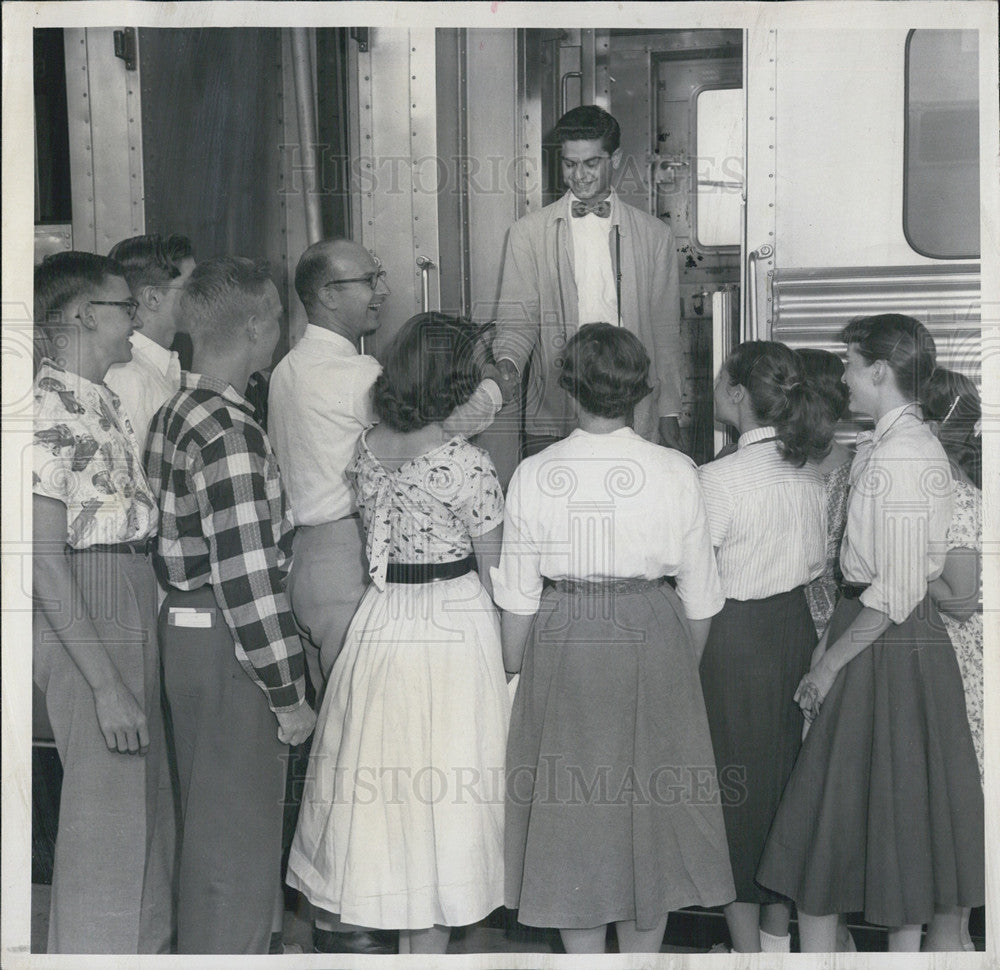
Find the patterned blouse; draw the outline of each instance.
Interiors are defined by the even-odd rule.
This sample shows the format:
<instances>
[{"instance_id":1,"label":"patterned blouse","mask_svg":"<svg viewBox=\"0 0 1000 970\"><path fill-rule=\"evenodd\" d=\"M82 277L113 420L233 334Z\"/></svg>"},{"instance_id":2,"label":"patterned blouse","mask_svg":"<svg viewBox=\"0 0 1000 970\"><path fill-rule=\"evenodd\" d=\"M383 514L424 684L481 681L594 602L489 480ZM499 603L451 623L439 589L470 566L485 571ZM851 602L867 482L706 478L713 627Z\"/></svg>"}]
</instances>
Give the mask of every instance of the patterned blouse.
<instances>
[{"instance_id":1,"label":"patterned blouse","mask_svg":"<svg viewBox=\"0 0 1000 970\"><path fill-rule=\"evenodd\" d=\"M839 553L845 527L850 471L853 460L849 459L826 475L825 482L827 517L826 562L822 575L809 583L805 588L805 592L810 611L817 630L817 636L822 637L831 618L839 595Z\"/></svg>"},{"instance_id":2,"label":"patterned blouse","mask_svg":"<svg viewBox=\"0 0 1000 970\"><path fill-rule=\"evenodd\" d=\"M158 518L157 508L143 469L137 439L116 395L110 389L57 366L52 360L43 360L34 382L33 494L54 499L66 505L68 525L67 544L79 550L96 545L140 542L156 534Z\"/></svg>"},{"instance_id":3,"label":"patterned blouse","mask_svg":"<svg viewBox=\"0 0 1000 970\"><path fill-rule=\"evenodd\" d=\"M406 462L394 471L386 468L368 449L367 431L362 434L355 459L347 469L347 477L356 491L358 507L367 532L367 552L372 580L379 589L385 589L387 563L441 563L463 559L472 552L471 539L491 531L503 522L504 510L502 490L493 463L486 452L458 436L427 453Z\"/></svg>"}]
</instances>

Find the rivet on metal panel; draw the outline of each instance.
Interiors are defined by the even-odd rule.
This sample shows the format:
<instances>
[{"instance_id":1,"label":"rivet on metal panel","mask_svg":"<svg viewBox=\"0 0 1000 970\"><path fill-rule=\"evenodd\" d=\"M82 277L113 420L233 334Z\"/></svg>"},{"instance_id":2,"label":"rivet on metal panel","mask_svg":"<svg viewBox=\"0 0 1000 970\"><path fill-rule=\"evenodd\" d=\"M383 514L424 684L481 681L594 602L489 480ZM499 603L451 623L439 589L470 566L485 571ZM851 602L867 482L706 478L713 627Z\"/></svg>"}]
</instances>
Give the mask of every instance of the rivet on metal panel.
<instances>
[{"instance_id":1,"label":"rivet on metal panel","mask_svg":"<svg viewBox=\"0 0 1000 970\"><path fill-rule=\"evenodd\" d=\"M369 81L370 79L371 78L367 75L365 75L364 78L365 81Z\"/></svg>"}]
</instances>

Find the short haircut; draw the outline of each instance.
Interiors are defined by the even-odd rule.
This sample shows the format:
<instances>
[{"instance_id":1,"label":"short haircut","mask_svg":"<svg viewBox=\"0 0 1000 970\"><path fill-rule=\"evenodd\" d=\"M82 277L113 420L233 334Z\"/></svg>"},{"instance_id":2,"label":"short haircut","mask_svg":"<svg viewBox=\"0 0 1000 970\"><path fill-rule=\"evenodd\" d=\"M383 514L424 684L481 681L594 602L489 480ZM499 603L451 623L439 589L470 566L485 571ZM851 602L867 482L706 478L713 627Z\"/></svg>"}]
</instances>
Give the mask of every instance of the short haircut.
<instances>
[{"instance_id":1,"label":"short haircut","mask_svg":"<svg viewBox=\"0 0 1000 970\"><path fill-rule=\"evenodd\" d=\"M748 341L737 347L726 359L723 368L730 385L740 385L746 389L754 416L762 426L773 426L778 440L777 446L782 458L801 467L808 459L819 460L829 453L835 425L828 403L813 382L808 379L801 357L784 344L774 341Z\"/></svg>"},{"instance_id":2,"label":"short haircut","mask_svg":"<svg viewBox=\"0 0 1000 970\"><path fill-rule=\"evenodd\" d=\"M270 279L268 261L235 256L212 257L196 266L181 296L181 312L194 343L207 346L216 351L223 351L232 346L239 329L249 317L262 311Z\"/></svg>"},{"instance_id":3,"label":"short haircut","mask_svg":"<svg viewBox=\"0 0 1000 970\"><path fill-rule=\"evenodd\" d=\"M849 392L842 379L845 371L844 363L837 354L818 348L801 348L797 352L804 369L805 375L828 403L833 421L838 423L847 412L849 400Z\"/></svg>"},{"instance_id":4,"label":"short haircut","mask_svg":"<svg viewBox=\"0 0 1000 970\"><path fill-rule=\"evenodd\" d=\"M568 141L585 140L601 140L602 148L610 155L619 148L621 135L619 123L610 113L595 105L584 105L570 110L559 119L552 132L552 141L562 144Z\"/></svg>"},{"instance_id":5,"label":"short haircut","mask_svg":"<svg viewBox=\"0 0 1000 970\"><path fill-rule=\"evenodd\" d=\"M982 472L981 399L974 381L962 373L944 368L935 368L921 388L920 401L925 418L938 423L937 436L949 459L962 468L976 487L981 488Z\"/></svg>"},{"instance_id":6,"label":"short haircut","mask_svg":"<svg viewBox=\"0 0 1000 970\"><path fill-rule=\"evenodd\" d=\"M53 356L60 342L60 335L71 323L64 311L67 304L87 298L102 287L110 277L125 277L124 268L112 258L81 251L64 251L47 256L34 270L34 320L36 344L35 352L36 358Z\"/></svg>"},{"instance_id":7,"label":"short haircut","mask_svg":"<svg viewBox=\"0 0 1000 970\"><path fill-rule=\"evenodd\" d=\"M640 340L626 329L602 322L587 324L580 328L568 342L558 382L589 414L607 419L631 418L635 405L652 391L648 383L650 359Z\"/></svg>"},{"instance_id":8,"label":"short haircut","mask_svg":"<svg viewBox=\"0 0 1000 970\"><path fill-rule=\"evenodd\" d=\"M853 319L842 329L840 338L844 344L856 346L858 352L870 365L880 359L887 363L894 376L898 390L912 400L918 400L922 386L934 369L936 362L936 348L933 338L922 323L914 318L902 314L888 313Z\"/></svg>"},{"instance_id":9,"label":"short haircut","mask_svg":"<svg viewBox=\"0 0 1000 970\"><path fill-rule=\"evenodd\" d=\"M181 275L180 263L186 259L193 259L193 250L190 240L182 235L172 234L165 241L161 234L146 234L122 240L113 247L109 255L123 266L126 280L134 296L145 286L167 283Z\"/></svg>"},{"instance_id":10,"label":"short haircut","mask_svg":"<svg viewBox=\"0 0 1000 970\"><path fill-rule=\"evenodd\" d=\"M463 319L436 312L420 313L406 321L385 352L382 372L375 384L373 394L375 407L382 421L399 432L409 432L447 418L456 407L468 401L481 379L472 327Z\"/></svg>"},{"instance_id":11,"label":"short haircut","mask_svg":"<svg viewBox=\"0 0 1000 970\"><path fill-rule=\"evenodd\" d=\"M294 282L296 292L307 312L314 303L318 292L330 279L332 270L331 261L331 253L338 244L351 243L347 239L339 237L320 241L308 247L300 258L296 268Z\"/></svg>"}]
</instances>

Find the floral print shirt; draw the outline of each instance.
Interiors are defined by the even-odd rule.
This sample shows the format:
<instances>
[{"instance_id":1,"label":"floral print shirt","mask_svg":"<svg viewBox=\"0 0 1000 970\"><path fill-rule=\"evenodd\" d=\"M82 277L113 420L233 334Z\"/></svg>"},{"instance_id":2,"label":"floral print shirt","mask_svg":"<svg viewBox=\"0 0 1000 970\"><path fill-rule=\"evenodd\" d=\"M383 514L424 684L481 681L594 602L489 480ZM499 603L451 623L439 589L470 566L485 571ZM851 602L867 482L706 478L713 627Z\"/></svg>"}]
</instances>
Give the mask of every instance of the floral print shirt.
<instances>
[{"instance_id":1,"label":"floral print shirt","mask_svg":"<svg viewBox=\"0 0 1000 970\"><path fill-rule=\"evenodd\" d=\"M142 541L156 534L159 514L142 466L138 443L117 396L110 389L57 366L52 360L43 360L34 382L33 493L62 502L66 506L68 525L67 544L79 550L99 544L116 544Z\"/></svg>"},{"instance_id":2,"label":"floral print shirt","mask_svg":"<svg viewBox=\"0 0 1000 970\"><path fill-rule=\"evenodd\" d=\"M502 523L505 512L502 491L493 463L487 453L459 436L393 470L387 469L368 449L366 432L361 435L357 454L346 473L356 492L358 506L367 534L367 552L372 580L379 589L384 589L387 563L441 563L463 559L472 552L471 539L491 531Z\"/></svg>"}]
</instances>

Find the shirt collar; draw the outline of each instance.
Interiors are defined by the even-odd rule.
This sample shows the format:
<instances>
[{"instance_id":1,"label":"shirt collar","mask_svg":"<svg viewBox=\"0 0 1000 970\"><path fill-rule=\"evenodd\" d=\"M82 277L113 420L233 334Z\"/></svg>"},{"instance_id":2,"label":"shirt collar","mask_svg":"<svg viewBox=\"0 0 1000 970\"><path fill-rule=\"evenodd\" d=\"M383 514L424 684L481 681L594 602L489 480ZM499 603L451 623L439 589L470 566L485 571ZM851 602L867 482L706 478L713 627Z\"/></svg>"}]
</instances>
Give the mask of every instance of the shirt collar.
<instances>
[{"instance_id":1,"label":"shirt collar","mask_svg":"<svg viewBox=\"0 0 1000 970\"><path fill-rule=\"evenodd\" d=\"M139 353L147 359L166 377L171 363L177 357L177 353L163 347L138 330L133 332L130 338L134 353Z\"/></svg>"},{"instance_id":2,"label":"shirt collar","mask_svg":"<svg viewBox=\"0 0 1000 970\"><path fill-rule=\"evenodd\" d=\"M922 411L918 402L910 402L906 404L893 409L882 416L876 424L873 430L860 432L857 437L857 445L880 441L888 432L905 414L921 423L923 419Z\"/></svg>"},{"instance_id":3,"label":"shirt collar","mask_svg":"<svg viewBox=\"0 0 1000 970\"><path fill-rule=\"evenodd\" d=\"M312 324L307 324L301 339L314 339L331 344L338 348L344 356L358 356L359 352L356 346L349 340L342 335L325 328Z\"/></svg>"},{"instance_id":4,"label":"shirt collar","mask_svg":"<svg viewBox=\"0 0 1000 970\"><path fill-rule=\"evenodd\" d=\"M242 394L236 391L230 383L217 378L193 372L182 372L181 379L181 387L188 390L202 390L214 393L245 411L253 416L253 407Z\"/></svg>"},{"instance_id":5,"label":"shirt collar","mask_svg":"<svg viewBox=\"0 0 1000 970\"><path fill-rule=\"evenodd\" d=\"M776 429L772 426L764 426L747 431L740 435L737 444L738 450L741 450L747 446L771 438L777 438Z\"/></svg>"},{"instance_id":6,"label":"shirt collar","mask_svg":"<svg viewBox=\"0 0 1000 970\"><path fill-rule=\"evenodd\" d=\"M79 374L61 367L53 360L49 358L43 358L39 366L38 372L35 378L35 384L47 377L60 381L68 389L78 393L88 388L100 386Z\"/></svg>"}]
</instances>

